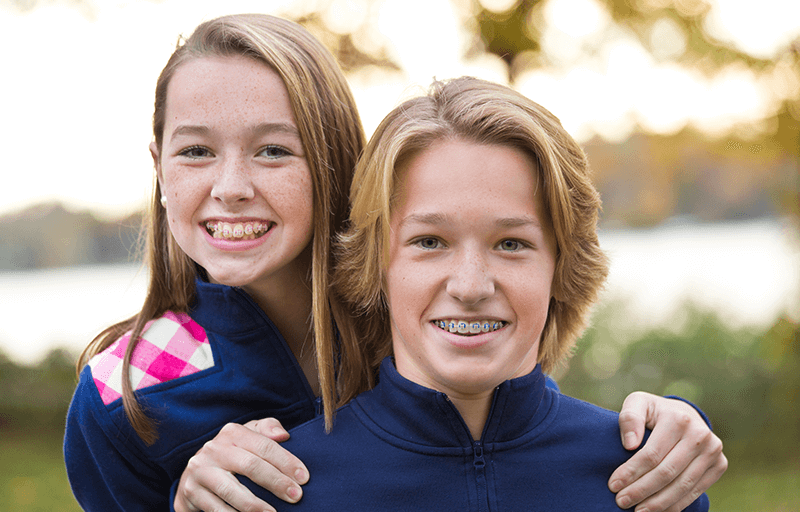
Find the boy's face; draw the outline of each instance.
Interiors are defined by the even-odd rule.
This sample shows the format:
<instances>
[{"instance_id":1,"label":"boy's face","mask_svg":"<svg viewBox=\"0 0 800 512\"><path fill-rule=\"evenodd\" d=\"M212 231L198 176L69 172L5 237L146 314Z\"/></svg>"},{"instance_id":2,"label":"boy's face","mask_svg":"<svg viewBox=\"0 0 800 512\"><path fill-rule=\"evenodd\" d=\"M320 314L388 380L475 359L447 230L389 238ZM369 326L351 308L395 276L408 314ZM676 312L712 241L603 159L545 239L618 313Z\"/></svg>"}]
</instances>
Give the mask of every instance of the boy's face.
<instances>
[{"instance_id":1,"label":"boy's face","mask_svg":"<svg viewBox=\"0 0 800 512\"><path fill-rule=\"evenodd\" d=\"M386 290L391 313L393 347L398 371L409 380L455 397L467 398L487 395L503 381L529 373L535 367L541 333L547 317L556 259L556 241L537 186L535 162L522 151L502 145L480 145L458 139L439 141L407 162L398 172L397 196L391 216L390 257L386 275ZM464 322L468 332L459 331L458 322Z\"/></svg>"}]
</instances>

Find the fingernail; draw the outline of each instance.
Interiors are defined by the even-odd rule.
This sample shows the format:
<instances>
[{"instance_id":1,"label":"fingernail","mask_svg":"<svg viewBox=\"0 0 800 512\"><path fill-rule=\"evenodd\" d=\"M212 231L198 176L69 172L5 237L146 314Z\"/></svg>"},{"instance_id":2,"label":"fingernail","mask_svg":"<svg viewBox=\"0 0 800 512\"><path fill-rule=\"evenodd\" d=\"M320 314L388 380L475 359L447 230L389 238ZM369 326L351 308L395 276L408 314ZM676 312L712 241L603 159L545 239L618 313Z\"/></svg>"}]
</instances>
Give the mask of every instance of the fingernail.
<instances>
[{"instance_id":1,"label":"fingernail","mask_svg":"<svg viewBox=\"0 0 800 512\"><path fill-rule=\"evenodd\" d=\"M297 486L292 486L287 490L287 494L289 498L293 501L295 501L299 500L302 494L302 490Z\"/></svg>"},{"instance_id":2,"label":"fingernail","mask_svg":"<svg viewBox=\"0 0 800 512\"><path fill-rule=\"evenodd\" d=\"M612 492L615 493L619 492L623 487L622 482L621 480L614 480L610 485L609 487Z\"/></svg>"},{"instance_id":3,"label":"fingernail","mask_svg":"<svg viewBox=\"0 0 800 512\"><path fill-rule=\"evenodd\" d=\"M308 477L307 473L302 469L298 469L295 473L295 480L299 483L304 483L307 481Z\"/></svg>"},{"instance_id":4,"label":"fingernail","mask_svg":"<svg viewBox=\"0 0 800 512\"><path fill-rule=\"evenodd\" d=\"M617 497L617 503L620 508L625 509L629 508L631 503L631 499L627 496Z\"/></svg>"},{"instance_id":5,"label":"fingernail","mask_svg":"<svg viewBox=\"0 0 800 512\"><path fill-rule=\"evenodd\" d=\"M272 432L275 435L283 435L287 433L286 430L280 427L273 427Z\"/></svg>"},{"instance_id":6,"label":"fingernail","mask_svg":"<svg viewBox=\"0 0 800 512\"><path fill-rule=\"evenodd\" d=\"M624 446L627 448L631 448L635 447L636 437L635 433L631 432L630 432L625 435Z\"/></svg>"}]
</instances>

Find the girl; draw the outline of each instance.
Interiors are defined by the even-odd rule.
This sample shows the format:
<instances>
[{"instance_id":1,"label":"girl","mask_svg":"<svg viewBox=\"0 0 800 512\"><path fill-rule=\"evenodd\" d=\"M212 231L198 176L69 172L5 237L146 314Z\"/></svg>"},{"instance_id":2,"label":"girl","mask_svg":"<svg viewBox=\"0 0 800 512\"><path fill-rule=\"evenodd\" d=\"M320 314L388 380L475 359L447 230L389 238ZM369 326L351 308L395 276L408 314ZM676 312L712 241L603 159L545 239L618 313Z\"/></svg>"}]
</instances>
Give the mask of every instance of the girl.
<instances>
[{"instance_id":1,"label":"girl","mask_svg":"<svg viewBox=\"0 0 800 512\"><path fill-rule=\"evenodd\" d=\"M334 394L331 313L342 327L350 321L327 293L331 261L330 242L345 217L352 170L365 141L354 100L336 61L318 41L296 24L266 15L225 17L202 24L173 54L157 81L152 148L157 177L148 226L147 257L151 282L141 313L102 332L80 356L81 378L69 411L65 442L65 457L71 485L80 504L90 510L149 510L169 507L170 484L180 476L189 458L225 424L275 416L287 427L311 419L317 412L319 394L328 410L369 384L369 364L361 364L364 382L342 382ZM276 491L288 499L300 497L297 484Z\"/></svg>"},{"instance_id":2,"label":"girl","mask_svg":"<svg viewBox=\"0 0 800 512\"><path fill-rule=\"evenodd\" d=\"M79 360L80 378L67 418L65 453L68 475L78 502L88 510L149 510L170 505L170 483L177 481L191 457L196 466L227 439L235 438L238 448L220 455L212 481L225 487L233 478L224 468L251 475L282 499L296 502L309 475L301 462L274 443L286 439L285 431L273 418L288 429L315 416L322 403L328 423L335 407L373 385L378 362L361 359L350 317L336 299L328 296L332 238L345 220L352 169L365 141L353 98L338 65L324 47L297 24L264 15L227 16L204 23L176 49L159 78L156 90L152 151L157 177L150 207L146 263L150 272L150 285L141 313L102 332L87 348ZM674 451L675 436L695 447L700 436L690 430L671 428L654 449L658 461ZM183 508L196 489L198 505L212 511L220 499L192 484L191 471L175 502ZM676 412L676 400L654 399L633 404L632 411L646 411L651 404L664 414L663 428L685 412ZM243 509L258 504L252 496L236 497L234 486L228 502ZM677 477L680 469L665 481L638 481L651 494ZM627 467L627 480L634 480L653 466L646 463ZM678 448L685 464L711 452ZM691 424L704 435L709 431L697 415ZM227 424L216 441L206 444Z\"/></svg>"}]
</instances>

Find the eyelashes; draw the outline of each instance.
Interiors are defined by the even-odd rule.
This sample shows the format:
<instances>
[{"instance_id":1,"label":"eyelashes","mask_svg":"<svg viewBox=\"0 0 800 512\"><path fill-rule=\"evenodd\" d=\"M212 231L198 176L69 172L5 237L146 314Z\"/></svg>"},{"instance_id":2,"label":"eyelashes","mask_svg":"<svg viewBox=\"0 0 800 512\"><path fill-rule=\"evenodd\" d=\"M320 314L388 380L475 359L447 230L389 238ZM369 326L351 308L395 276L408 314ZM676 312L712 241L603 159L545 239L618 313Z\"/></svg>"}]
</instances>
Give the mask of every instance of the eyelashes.
<instances>
[{"instance_id":1,"label":"eyelashes","mask_svg":"<svg viewBox=\"0 0 800 512\"><path fill-rule=\"evenodd\" d=\"M283 146L277 145L269 145L259 149L256 153L256 156L273 160L289 156L293 156L293 152ZM177 154L180 156L192 159L201 159L215 156L215 154L207 147L200 145L194 145L181 150Z\"/></svg>"},{"instance_id":2,"label":"eyelashes","mask_svg":"<svg viewBox=\"0 0 800 512\"><path fill-rule=\"evenodd\" d=\"M269 145L260 149L258 153L259 156L263 156L270 159L275 159L293 155L293 153L285 147L277 145Z\"/></svg>"},{"instance_id":3,"label":"eyelashes","mask_svg":"<svg viewBox=\"0 0 800 512\"><path fill-rule=\"evenodd\" d=\"M508 238L501 241L494 247L502 252L513 253L526 249L530 249L534 247L531 243L518 239ZM437 237L429 236L424 237L420 237L412 240L410 244L425 250L433 250L445 248L446 244Z\"/></svg>"},{"instance_id":4,"label":"eyelashes","mask_svg":"<svg viewBox=\"0 0 800 512\"><path fill-rule=\"evenodd\" d=\"M186 148L177 153L179 154L177 155L187 157L193 159L198 159L206 157L213 155L212 154L209 149L199 145L195 145Z\"/></svg>"}]
</instances>

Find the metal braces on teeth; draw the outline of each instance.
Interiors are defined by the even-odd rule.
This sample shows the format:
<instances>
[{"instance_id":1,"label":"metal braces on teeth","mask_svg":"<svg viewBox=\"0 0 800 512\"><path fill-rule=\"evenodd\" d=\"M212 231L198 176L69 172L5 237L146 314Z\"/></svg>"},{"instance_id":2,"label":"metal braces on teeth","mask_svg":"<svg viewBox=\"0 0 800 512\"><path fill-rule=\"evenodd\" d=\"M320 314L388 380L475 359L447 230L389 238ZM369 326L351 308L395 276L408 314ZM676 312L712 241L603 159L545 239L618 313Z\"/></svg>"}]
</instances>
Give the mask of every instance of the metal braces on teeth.
<instances>
[{"instance_id":1,"label":"metal braces on teeth","mask_svg":"<svg viewBox=\"0 0 800 512\"><path fill-rule=\"evenodd\" d=\"M222 238L241 238L247 235L259 235L265 233L269 230L270 225L265 223L259 223L254 226L252 223L241 223L229 224L220 222L218 223L210 223L206 224L206 228L211 232L212 236L219 234Z\"/></svg>"},{"instance_id":2,"label":"metal braces on teeth","mask_svg":"<svg viewBox=\"0 0 800 512\"><path fill-rule=\"evenodd\" d=\"M448 321L438 320L433 323L441 329L446 330L452 333L465 334L477 334L491 332L497 330L506 325L506 322L502 321L469 322L452 320Z\"/></svg>"}]
</instances>

